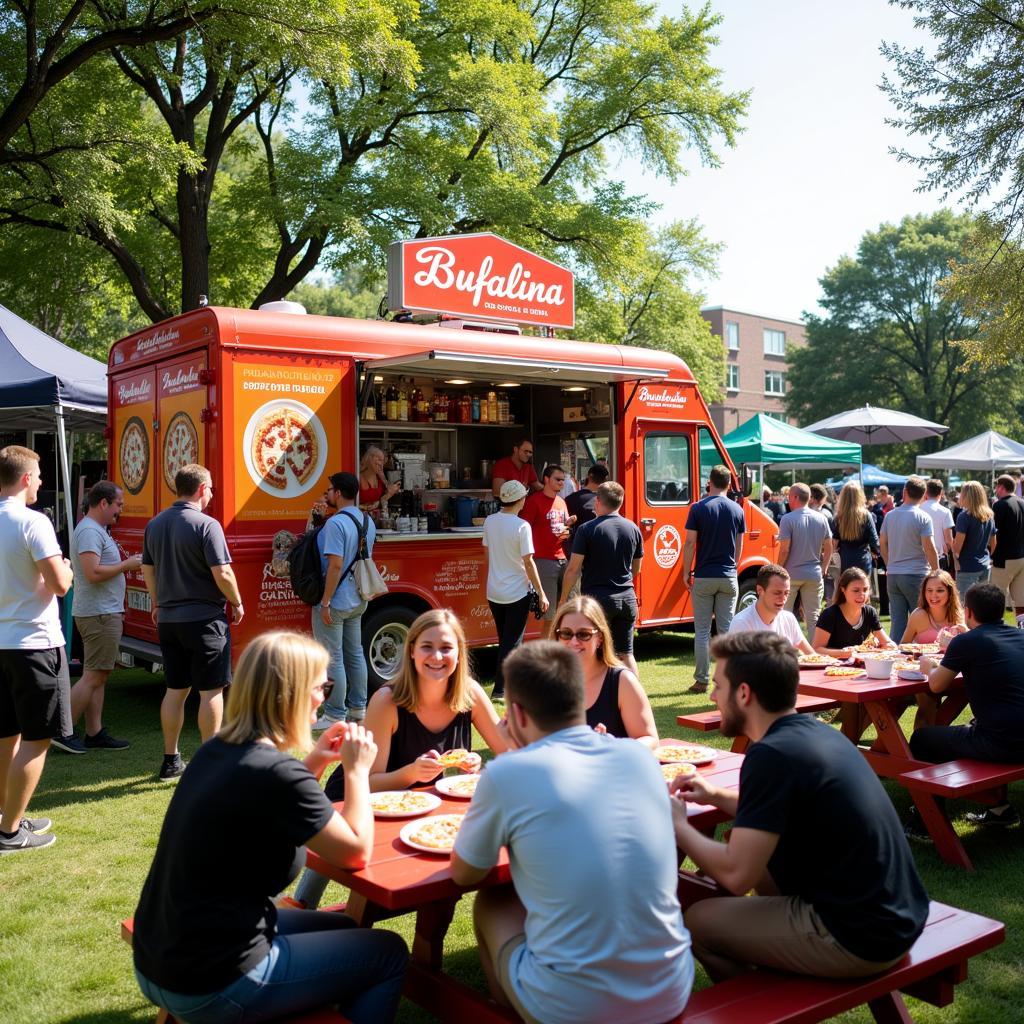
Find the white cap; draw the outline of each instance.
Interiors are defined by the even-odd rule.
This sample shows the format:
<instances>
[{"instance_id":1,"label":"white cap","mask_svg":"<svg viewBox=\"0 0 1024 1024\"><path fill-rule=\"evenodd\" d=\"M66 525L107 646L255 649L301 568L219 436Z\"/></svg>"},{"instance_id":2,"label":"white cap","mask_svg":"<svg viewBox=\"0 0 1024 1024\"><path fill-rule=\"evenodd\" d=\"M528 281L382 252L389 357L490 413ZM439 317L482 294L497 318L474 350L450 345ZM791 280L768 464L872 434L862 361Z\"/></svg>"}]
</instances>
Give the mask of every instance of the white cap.
<instances>
[{"instance_id":1,"label":"white cap","mask_svg":"<svg viewBox=\"0 0 1024 1024\"><path fill-rule=\"evenodd\" d=\"M500 502L505 505L510 505L526 497L528 493L527 488L518 480L513 479L505 481L500 488L499 497Z\"/></svg>"}]
</instances>

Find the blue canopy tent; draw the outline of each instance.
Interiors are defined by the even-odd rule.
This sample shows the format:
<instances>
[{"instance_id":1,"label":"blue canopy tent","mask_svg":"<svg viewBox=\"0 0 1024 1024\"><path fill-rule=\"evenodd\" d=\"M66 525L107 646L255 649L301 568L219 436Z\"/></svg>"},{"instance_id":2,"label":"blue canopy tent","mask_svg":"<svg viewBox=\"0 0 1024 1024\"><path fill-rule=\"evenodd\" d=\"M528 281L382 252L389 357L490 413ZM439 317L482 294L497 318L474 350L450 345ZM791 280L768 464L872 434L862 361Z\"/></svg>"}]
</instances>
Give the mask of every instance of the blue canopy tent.
<instances>
[{"instance_id":1,"label":"blue canopy tent","mask_svg":"<svg viewBox=\"0 0 1024 1024\"><path fill-rule=\"evenodd\" d=\"M901 488L906 482L907 477L885 471L879 467L865 463L862 467L862 474L853 473L844 477L827 481L827 485L837 490L841 489L845 484L854 481L860 482L865 490L883 485L891 487L895 486Z\"/></svg>"}]
</instances>

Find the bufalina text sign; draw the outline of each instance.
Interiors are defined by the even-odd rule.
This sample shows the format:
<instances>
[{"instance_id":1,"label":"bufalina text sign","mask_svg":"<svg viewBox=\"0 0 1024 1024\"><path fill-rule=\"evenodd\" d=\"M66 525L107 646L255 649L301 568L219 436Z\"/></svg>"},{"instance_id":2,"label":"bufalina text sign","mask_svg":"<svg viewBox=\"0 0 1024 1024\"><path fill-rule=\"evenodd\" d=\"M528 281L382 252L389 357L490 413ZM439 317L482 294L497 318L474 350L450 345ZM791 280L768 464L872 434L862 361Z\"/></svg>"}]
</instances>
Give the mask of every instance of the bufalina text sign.
<instances>
[{"instance_id":1,"label":"bufalina text sign","mask_svg":"<svg viewBox=\"0 0 1024 1024\"><path fill-rule=\"evenodd\" d=\"M484 233L409 240L391 244L388 256L388 305L391 310L405 309L416 312L435 312L475 319L485 319L569 329L574 326L574 276L569 270L493 234Z\"/></svg>"}]
</instances>

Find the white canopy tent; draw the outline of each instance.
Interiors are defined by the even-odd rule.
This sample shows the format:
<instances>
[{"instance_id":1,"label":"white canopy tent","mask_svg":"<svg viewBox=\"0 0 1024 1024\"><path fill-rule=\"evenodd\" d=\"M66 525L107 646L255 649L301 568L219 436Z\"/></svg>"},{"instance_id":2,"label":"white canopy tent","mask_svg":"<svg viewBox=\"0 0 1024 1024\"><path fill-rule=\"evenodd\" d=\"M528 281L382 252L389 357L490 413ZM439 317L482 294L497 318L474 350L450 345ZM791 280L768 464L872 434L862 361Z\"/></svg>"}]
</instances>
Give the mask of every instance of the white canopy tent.
<instances>
[{"instance_id":1,"label":"white canopy tent","mask_svg":"<svg viewBox=\"0 0 1024 1024\"><path fill-rule=\"evenodd\" d=\"M1024 466L1024 445L1004 436L993 430L989 430L943 450L915 458L918 469L956 469L986 471L993 476L998 469Z\"/></svg>"}]
</instances>

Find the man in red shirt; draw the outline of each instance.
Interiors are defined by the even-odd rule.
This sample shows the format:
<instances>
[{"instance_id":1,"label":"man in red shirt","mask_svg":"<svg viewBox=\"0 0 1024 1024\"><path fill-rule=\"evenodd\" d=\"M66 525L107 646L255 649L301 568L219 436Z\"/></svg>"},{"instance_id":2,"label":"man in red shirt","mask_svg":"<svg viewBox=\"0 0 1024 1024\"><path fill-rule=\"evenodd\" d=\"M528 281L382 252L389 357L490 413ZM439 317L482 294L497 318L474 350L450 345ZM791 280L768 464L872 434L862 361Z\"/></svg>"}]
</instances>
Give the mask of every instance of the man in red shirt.
<instances>
[{"instance_id":1,"label":"man in red shirt","mask_svg":"<svg viewBox=\"0 0 1024 1024\"><path fill-rule=\"evenodd\" d=\"M523 436L515 442L511 456L500 459L494 466L492 480L492 492L495 497L499 497L502 484L508 480L518 480L531 492L541 491L542 486L539 481L532 462L534 452L532 440Z\"/></svg>"},{"instance_id":2,"label":"man in red shirt","mask_svg":"<svg viewBox=\"0 0 1024 1024\"><path fill-rule=\"evenodd\" d=\"M543 489L528 496L519 515L530 524L534 547L534 559L549 605L544 617L542 638L549 638L567 561L563 544L570 534L569 527L576 518L569 516L565 500L559 495L565 483L565 471L559 465L548 465L543 471Z\"/></svg>"}]
</instances>

